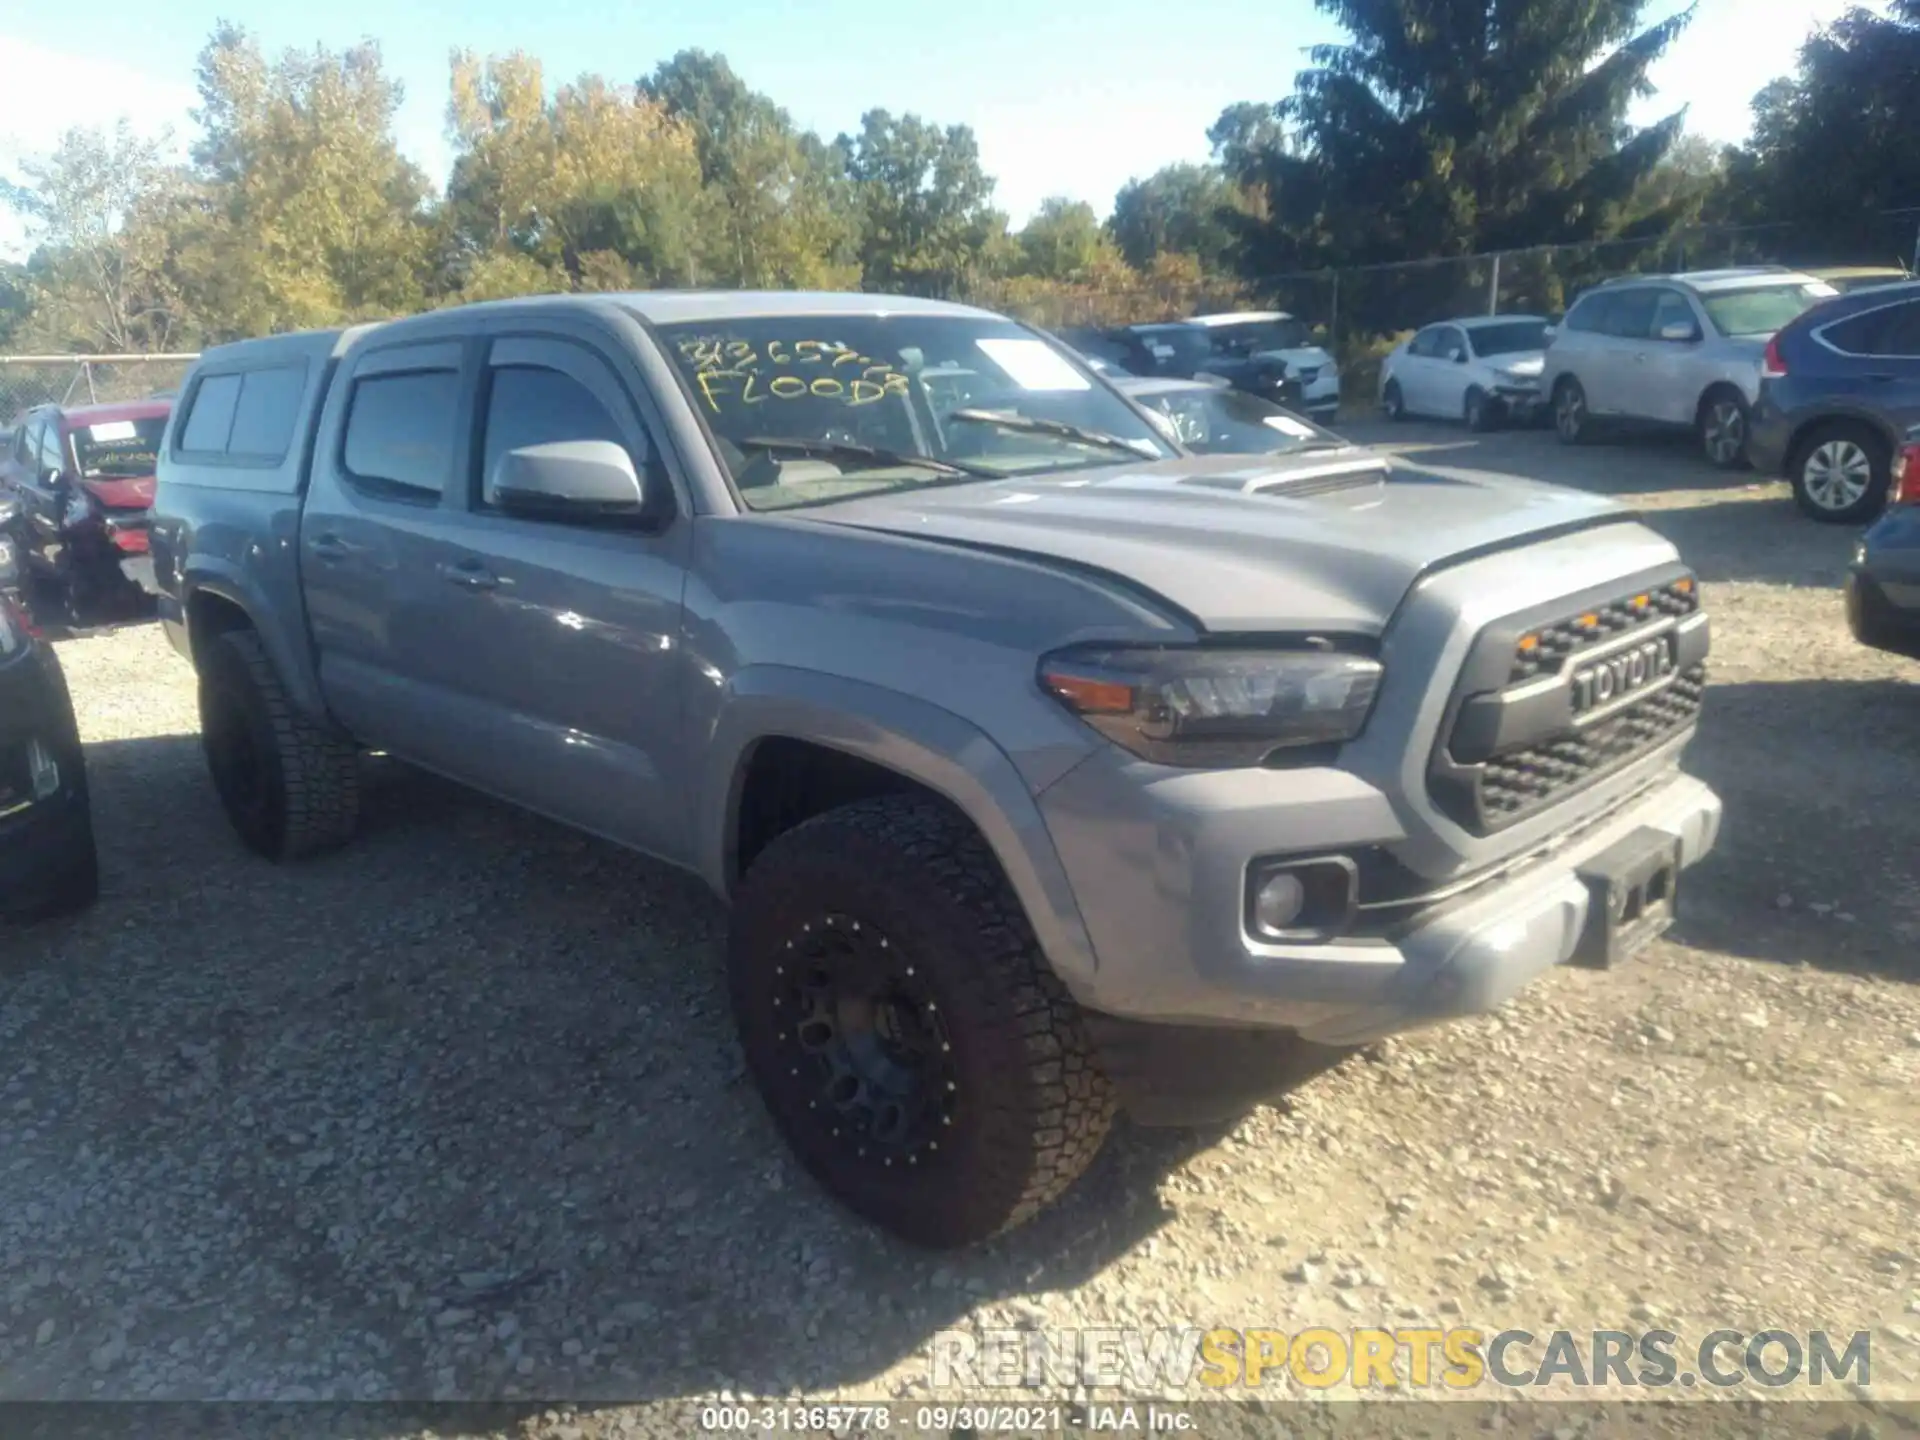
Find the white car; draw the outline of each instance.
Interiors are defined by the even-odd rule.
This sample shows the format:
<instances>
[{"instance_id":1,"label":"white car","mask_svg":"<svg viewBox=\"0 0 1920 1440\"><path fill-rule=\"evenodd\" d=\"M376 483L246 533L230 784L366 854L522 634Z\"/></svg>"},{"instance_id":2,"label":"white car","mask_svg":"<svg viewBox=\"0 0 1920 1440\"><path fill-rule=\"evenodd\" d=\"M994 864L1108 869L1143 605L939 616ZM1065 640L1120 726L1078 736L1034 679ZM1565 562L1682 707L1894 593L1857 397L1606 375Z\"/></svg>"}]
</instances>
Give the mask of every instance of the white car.
<instances>
[{"instance_id":1,"label":"white car","mask_svg":"<svg viewBox=\"0 0 1920 1440\"><path fill-rule=\"evenodd\" d=\"M1332 354L1312 342L1311 330L1305 322L1284 311L1241 311L1194 316L1186 323L1205 328L1214 353L1246 359L1272 359L1284 362L1288 376L1300 386L1299 408L1323 423L1337 415L1341 398L1340 371Z\"/></svg>"},{"instance_id":2,"label":"white car","mask_svg":"<svg viewBox=\"0 0 1920 1440\"><path fill-rule=\"evenodd\" d=\"M1489 430L1505 420L1530 421L1541 408L1544 355L1551 330L1547 319L1532 315L1496 315L1451 320L1426 326L1384 357L1380 374L1380 404L1391 419L1419 416L1463 420L1473 431Z\"/></svg>"}]
</instances>

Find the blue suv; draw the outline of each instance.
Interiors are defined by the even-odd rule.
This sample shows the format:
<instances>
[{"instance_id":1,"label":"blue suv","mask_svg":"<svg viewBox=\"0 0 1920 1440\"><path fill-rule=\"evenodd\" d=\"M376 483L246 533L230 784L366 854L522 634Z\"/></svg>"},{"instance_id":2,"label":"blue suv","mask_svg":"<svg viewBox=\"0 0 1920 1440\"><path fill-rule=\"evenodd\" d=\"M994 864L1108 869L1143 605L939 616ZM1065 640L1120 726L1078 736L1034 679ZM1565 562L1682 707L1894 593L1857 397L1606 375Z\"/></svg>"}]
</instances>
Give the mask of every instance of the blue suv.
<instances>
[{"instance_id":1,"label":"blue suv","mask_svg":"<svg viewBox=\"0 0 1920 1440\"><path fill-rule=\"evenodd\" d=\"M1895 456L1912 427L1920 424L1920 281L1857 290L1809 310L1775 334L1763 359L1761 388L1750 431L1749 453L1757 469L1786 476L1802 510L1816 520L1854 524L1871 519L1885 505Z\"/></svg>"}]
</instances>

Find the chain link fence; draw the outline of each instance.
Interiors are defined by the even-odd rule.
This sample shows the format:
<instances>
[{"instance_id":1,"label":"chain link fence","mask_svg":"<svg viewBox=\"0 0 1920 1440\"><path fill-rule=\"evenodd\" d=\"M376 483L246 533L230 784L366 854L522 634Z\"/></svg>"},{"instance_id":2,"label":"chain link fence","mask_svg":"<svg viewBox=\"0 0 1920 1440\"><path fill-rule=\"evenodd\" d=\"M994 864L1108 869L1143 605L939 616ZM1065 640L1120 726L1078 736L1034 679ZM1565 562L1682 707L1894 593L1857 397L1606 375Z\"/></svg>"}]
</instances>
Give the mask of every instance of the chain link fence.
<instances>
[{"instance_id":1,"label":"chain link fence","mask_svg":"<svg viewBox=\"0 0 1920 1440\"><path fill-rule=\"evenodd\" d=\"M42 404L55 403L67 406L136 399L175 393L197 355L191 353L141 355L0 355L0 426L10 426L23 412Z\"/></svg>"},{"instance_id":2,"label":"chain link fence","mask_svg":"<svg viewBox=\"0 0 1920 1440\"><path fill-rule=\"evenodd\" d=\"M1833 229L1790 224L1696 227L1654 236L1271 277L1250 287L1272 308L1286 310L1323 329L1341 362L1348 403L1370 404L1380 359L1396 344L1421 327L1439 321L1481 314L1526 313L1557 319L1582 291L1613 276L1773 264L1813 269L1837 266L1904 266L1920 273L1920 206L1853 221L1848 238L1837 241Z\"/></svg>"}]
</instances>

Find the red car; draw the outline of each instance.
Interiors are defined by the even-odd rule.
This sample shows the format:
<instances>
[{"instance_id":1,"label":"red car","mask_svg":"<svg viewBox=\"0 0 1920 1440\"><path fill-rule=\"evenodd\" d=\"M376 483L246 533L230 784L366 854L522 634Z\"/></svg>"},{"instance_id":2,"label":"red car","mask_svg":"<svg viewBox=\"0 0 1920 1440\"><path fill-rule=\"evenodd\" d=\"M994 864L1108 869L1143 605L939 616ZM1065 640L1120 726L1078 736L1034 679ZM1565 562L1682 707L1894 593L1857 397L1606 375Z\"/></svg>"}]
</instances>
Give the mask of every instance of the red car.
<instances>
[{"instance_id":1,"label":"red car","mask_svg":"<svg viewBox=\"0 0 1920 1440\"><path fill-rule=\"evenodd\" d=\"M24 589L31 604L78 625L139 616L150 608L153 589L147 535L157 457L173 402L167 398L65 408L50 404L27 412L0 449L0 498L18 501L11 529Z\"/></svg>"}]
</instances>

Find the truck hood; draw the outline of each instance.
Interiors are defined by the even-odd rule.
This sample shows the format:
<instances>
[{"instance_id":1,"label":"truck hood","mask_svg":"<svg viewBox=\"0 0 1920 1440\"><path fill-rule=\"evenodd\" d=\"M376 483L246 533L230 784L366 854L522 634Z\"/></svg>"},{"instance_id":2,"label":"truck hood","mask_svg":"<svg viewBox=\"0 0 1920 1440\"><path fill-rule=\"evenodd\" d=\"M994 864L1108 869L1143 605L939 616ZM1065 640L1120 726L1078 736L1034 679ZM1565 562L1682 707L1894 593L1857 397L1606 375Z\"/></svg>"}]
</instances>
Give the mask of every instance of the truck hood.
<instances>
[{"instance_id":1,"label":"truck hood","mask_svg":"<svg viewBox=\"0 0 1920 1440\"><path fill-rule=\"evenodd\" d=\"M890 492L795 513L811 522L862 528L1043 559L1116 576L1163 599L1213 632L1318 632L1378 635L1421 573L1449 559L1523 543L1530 537L1629 518L1628 512L1601 497L1503 477L1445 477L1354 448L1296 455L1187 457L1088 471Z\"/></svg>"}]
</instances>

